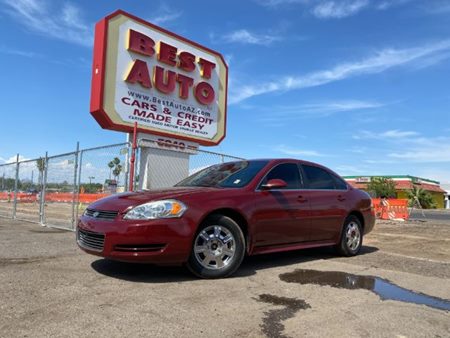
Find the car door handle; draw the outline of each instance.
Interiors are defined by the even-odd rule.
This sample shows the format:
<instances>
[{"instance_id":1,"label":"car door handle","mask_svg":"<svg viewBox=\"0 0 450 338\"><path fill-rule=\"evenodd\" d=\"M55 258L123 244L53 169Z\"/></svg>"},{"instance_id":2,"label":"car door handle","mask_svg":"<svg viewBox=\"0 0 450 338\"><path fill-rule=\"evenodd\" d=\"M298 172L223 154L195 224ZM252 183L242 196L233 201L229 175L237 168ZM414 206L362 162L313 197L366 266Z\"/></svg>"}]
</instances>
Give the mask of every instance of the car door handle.
<instances>
[{"instance_id":1,"label":"car door handle","mask_svg":"<svg viewBox=\"0 0 450 338\"><path fill-rule=\"evenodd\" d=\"M297 197L297 201L301 203L304 203L308 201L307 199L300 195L300 196Z\"/></svg>"},{"instance_id":2,"label":"car door handle","mask_svg":"<svg viewBox=\"0 0 450 338\"><path fill-rule=\"evenodd\" d=\"M340 195L338 195L337 200L342 202L343 201L347 200L346 199L344 196Z\"/></svg>"}]
</instances>

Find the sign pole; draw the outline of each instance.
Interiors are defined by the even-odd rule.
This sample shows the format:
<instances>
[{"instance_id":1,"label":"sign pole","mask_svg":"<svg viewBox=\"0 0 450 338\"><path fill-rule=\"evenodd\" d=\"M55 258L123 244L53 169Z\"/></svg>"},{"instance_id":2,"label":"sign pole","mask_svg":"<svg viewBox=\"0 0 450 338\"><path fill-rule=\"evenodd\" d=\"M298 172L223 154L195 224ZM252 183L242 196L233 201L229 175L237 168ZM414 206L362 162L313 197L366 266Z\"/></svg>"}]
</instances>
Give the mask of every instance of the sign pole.
<instances>
[{"instance_id":1,"label":"sign pole","mask_svg":"<svg viewBox=\"0 0 450 338\"><path fill-rule=\"evenodd\" d=\"M134 189L134 182L135 162L135 154L137 147L137 122L134 123L133 135L133 139L132 150L130 160L130 169L129 180L129 191L133 191Z\"/></svg>"}]
</instances>

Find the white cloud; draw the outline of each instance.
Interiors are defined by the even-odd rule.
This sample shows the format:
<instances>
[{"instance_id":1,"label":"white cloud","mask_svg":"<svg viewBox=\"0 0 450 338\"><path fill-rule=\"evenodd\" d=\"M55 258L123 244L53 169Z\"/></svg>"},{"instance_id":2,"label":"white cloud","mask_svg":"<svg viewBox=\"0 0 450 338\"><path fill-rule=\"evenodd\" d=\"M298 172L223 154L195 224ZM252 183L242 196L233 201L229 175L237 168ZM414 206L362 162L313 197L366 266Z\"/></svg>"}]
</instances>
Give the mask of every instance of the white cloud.
<instances>
[{"instance_id":1,"label":"white cloud","mask_svg":"<svg viewBox=\"0 0 450 338\"><path fill-rule=\"evenodd\" d=\"M442 188L442 184L450 184L450 171L448 170L442 170L437 168L433 166L434 167L419 170L416 174L419 177L427 178L430 179L435 180L440 182Z\"/></svg>"},{"instance_id":2,"label":"white cloud","mask_svg":"<svg viewBox=\"0 0 450 338\"><path fill-rule=\"evenodd\" d=\"M367 169L362 169L358 167L349 165L340 165L336 167L336 171L341 175L362 174L367 172Z\"/></svg>"},{"instance_id":3,"label":"white cloud","mask_svg":"<svg viewBox=\"0 0 450 338\"><path fill-rule=\"evenodd\" d=\"M287 106L276 105L274 106L267 106L259 108L261 114L257 121L272 126L284 126L287 124L300 119L311 118L324 118L339 113L343 113L355 111L362 111L379 108L385 106L386 104L371 101L349 100L344 101L340 101L304 104ZM246 109L254 109L256 108L251 106Z\"/></svg>"},{"instance_id":4,"label":"white cloud","mask_svg":"<svg viewBox=\"0 0 450 338\"><path fill-rule=\"evenodd\" d=\"M416 136L420 135L417 132L411 131L390 130L389 130L388 131L381 133L380 136L386 138L407 138Z\"/></svg>"},{"instance_id":5,"label":"white cloud","mask_svg":"<svg viewBox=\"0 0 450 338\"><path fill-rule=\"evenodd\" d=\"M273 42L280 41L281 37L275 35L267 34L259 34L253 33L245 29L241 29L232 32L223 36L222 40L227 43L238 43L245 44L262 45L267 46L273 43Z\"/></svg>"},{"instance_id":6,"label":"white cloud","mask_svg":"<svg viewBox=\"0 0 450 338\"><path fill-rule=\"evenodd\" d=\"M386 1L377 2L375 6L376 9L379 10L385 10L402 5L415 0L384 0Z\"/></svg>"},{"instance_id":7,"label":"white cloud","mask_svg":"<svg viewBox=\"0 0 450 338\"><path fill-rule=\"evenodd\" d=\"M16 163L17 157L16 155L13 156L6 159L2 157L0 157L0 163L10 164L11 163ZM19 161L25 161L29 160L29 159L21 155L19 155Z\"/></svg>"},{"instance_id":8,"label":"white cloud","mask_svg":"<svg viewBox=\"0 0 450 338\"><path fill-rule=\"evenodd\" d=\"M302 6L305 12L307 12L319 19L340 19L352 16L357 14L364 10L386 10L404 5L415 0L377 0L373 1L369 0L256 0L257 3L265 7L274 8L281 8L296 5ZM435 13L445 13L450 10L450 6L445 1L447 0L440 0L442 1L432 4L427 2L423 9L424 12Z\"/></svg>"},{"instance_id":9,"label":"white cloud","mask_svg":"<svg viewBox=\"0 0 450 338\"><path fill-rule=\"evenodd\" d=\"M358 134L353 136L354 139L377 139L381 140L386 139L384 140L393 139L399 139L410 138L419 136L419 133L418 133L414 131L404 131L396 129L392 129L394 130L389 130L382 132L362 131Z\"/></svg>"},{"instance_id":10,"label":"white cloud","mask_svg":"<svg viewBox=\"0 0 450 338\"><path fill-rule=\"evenodd\" d=\"M31 0L3 0L4 6L3 10L13 17L20 23L32 31L43 35L84 46L91 46L93 41L93 31L91 26L86 24L81 17L79 8L68 2L63 4L59 12L54 8L49 8L49 4L45 1Z\"/></svg>"},{"instance_id":11,"label":"white cloud","mask_svg":"<svg viewBox=\"0 0 450 338\"><path fill-rule=\"evenodd\" d=\"M313 15L317 17L322 19L335 18L342 18L354 15L365 8L369 5L369 0L360 0L344 1L340 1L328 1L322 2L317 5L312 10Z\"/></svg>"},{"instance_id":12,"label":"white cloud","mask_svg":"<svg viewBox=\"0 0 450 338\"><path fill-rule=\"evenodd\" d=\"M29 58L42 57L42 55L31 51L27 51L13 48L2 45L1 47L0 45L0 52L4 54L15 55L24 57Z\"/></svg>"},{"instance_id":13,"label":"white cloud","mask_svg":"<svg viewBox=\"0 0 450 338\"><path fill-rule=\"evenodd\" d=\"M276 7L284 5L295 4L306 4L312 1L310 0L257 0L257 2L261 5L268 7Z\"/></svg>"},{"instance_id":14,"label":"white cloud","mask_svg":"<svg viewBox=\"0 0 450 338\"><path fill-rule=\"evenodd\" d=\"M296 115L320 117L329 116L336 113L343 112L362 110L378 108L384 106L384 104L376 102L355 100L348 100L344 101L340 101L328 102L316 103L304 104L296 106L291 106L277 107L271 110L275 110L283 115Z\"/></svg>"},{"instance_id":15,"label":"white cloud","mask_svg":"<svg viewBox=\"0 0 450 338\"><path fill-rule=\"evenodd\" d=\"M417 149L410 151L392 153L388 154L389 157L397 159L406 160L413 162L450 162L450 146L441 146L436 149L432 149L428 148Z\"/></svg>"},{"instance_id":16,"label":"white cloud","mask_svg":"<svg viewBox=\"0 0 450 338\"><path fill-rule=\"evenodd\" d=\"M433 163L443 163L450 162L450 137L437 137L435 138L420 138L409 140L408 143L399 150L389 153L388 156L393 159L410 162ZM450 175L450 169L449 172L449 177Z\"/></svg>"},{"instance_id":17,"label":"white cloud","mask_svg":"<svg viewBox=\"0 0 450 338\"><path fill-rule=\"evenodd\" d=\"M446 136L426 137L420 136L419 133L412 131L388 130L388 131L377 133L369 131L363 131L352 138L357 139L372 139L388 141L390 148L386 150L386 160L365 160L366 163L378 164L383 163L446 163L450 162L450 137ZM448 172L450 177L450 169Z\"/></svg>"},{"instance_id":18,"label":"white cloud","mask_svg":"<svg viewBox=\"0 0 450 338\"><path fill-rule=\"evenodd\" d=\"M285 76L280 80L249 85L240 85L232 87L230 91L230 103L235 104L251 97L268 93L284 91L319 86L357 76L380 73L393 68L412 64L416 65L422 61L425 65L429 58L434 58L438 55L446 54L450 49L450 39L438 42L418 47L402 49L384 49L365 59L358 61L342 63L330 69L321 70L304 75L297 75Z\"/></svg>"},{"instance_id":19,"label":"white cloud","mask_svg":"<svg viewBox=\"0 0 450 338\"><path fill-rule=\"evenodd\" d=\"M170 8L166 5L162 4L158 10L156 12L157 14L153 17L149 19L150 22L155 24L158 25L165 24L165 23L173 21L181 17L183 13L182 11L177 11Z\"/></svg>"},{"instance_id":20,"label":"white cloud","mask_svg":"<svg viewBox=\"0 0 450 338\"><path fill-rule=\"evenodd\" d=\"M275 147L274 150L287 155L296 156L317 157L326 156L314 150L312 150L298 149L289 147L283 144L282 144Z\"/></svg>"}]
</instances>

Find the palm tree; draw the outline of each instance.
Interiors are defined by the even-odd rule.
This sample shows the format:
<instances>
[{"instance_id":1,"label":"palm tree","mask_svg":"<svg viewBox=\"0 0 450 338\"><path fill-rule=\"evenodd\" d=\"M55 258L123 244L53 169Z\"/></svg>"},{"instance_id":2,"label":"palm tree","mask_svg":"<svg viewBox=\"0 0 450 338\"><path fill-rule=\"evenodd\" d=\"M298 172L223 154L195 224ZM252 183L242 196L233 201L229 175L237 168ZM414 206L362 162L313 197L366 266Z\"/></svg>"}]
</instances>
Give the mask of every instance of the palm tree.
<instances>
[{"instance_id":1,"label":"palm tree","mask_svg":"<svg viewBox=\"0 0 450 338\"><path fill-rule=\"evenodd\" d=\"M110 168L110 180L111 178L111 174L115 177L116 181L118 180L118 176L119 176L123 169L123 167L120 163L120 159L117 157L116 156L113 160L108 163L108 167Z\"/></svg>"},{"instance_id":2,"label":"palm tree","mask_svg":"<svg viewBox=\"0 0 450 338\"><path fill-rule=\"evenodd\" d=\"M120 174L123 168L122 165L118 164L113 171L113 174L116 180L117 181L118 181L118 177Z\"/></svg>"},{"instance_id":3,"label":"palm tree","mask_svg":"<svg viewBox=\"0 0 450 338\"><path fill-rule=\"evenodd\" d=\"M415 203L419 202L421 207L425 209L427 209L436 208L436 204L431 194L427 191L419 187L415 186L414 186L412 190L407 191L410 206L414 206L416 204Z\"/></svg>"},{"instance_id":4,"label":"palm tree","mask_svg":"<svg viewBox=\"0 0 450 338\"><path fill-rule=\"evenodd\" d=\"M109 179L111 179L111 174L113 169L115 165L113 161L110 161L108 164L109 169L110 167L110 172Z\"/></svg>"}]
</instances>

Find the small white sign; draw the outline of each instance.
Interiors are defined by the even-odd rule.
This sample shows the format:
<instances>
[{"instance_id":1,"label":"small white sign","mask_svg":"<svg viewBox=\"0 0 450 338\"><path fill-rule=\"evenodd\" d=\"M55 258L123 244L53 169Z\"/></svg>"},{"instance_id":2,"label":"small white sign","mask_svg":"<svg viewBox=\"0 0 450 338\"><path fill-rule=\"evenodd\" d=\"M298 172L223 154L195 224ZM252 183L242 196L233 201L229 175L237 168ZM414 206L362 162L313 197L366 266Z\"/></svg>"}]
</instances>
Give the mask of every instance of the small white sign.
<instances>
[{"instance_id":1,"label":"small white sign","mask_svg":"<svg viewBox=\"0 0 450 338\"><path fill-rule=\"evenodd\" d=\"M168 150L186 153L193 154L197 154L199 145L196 143L191 142L172 138L164 137L158 137L160 136L138 133L137 140L138 145L142 147L147 147L159 149Z\"/></svg>"}]
</instances>

